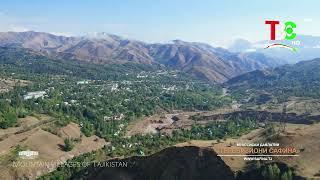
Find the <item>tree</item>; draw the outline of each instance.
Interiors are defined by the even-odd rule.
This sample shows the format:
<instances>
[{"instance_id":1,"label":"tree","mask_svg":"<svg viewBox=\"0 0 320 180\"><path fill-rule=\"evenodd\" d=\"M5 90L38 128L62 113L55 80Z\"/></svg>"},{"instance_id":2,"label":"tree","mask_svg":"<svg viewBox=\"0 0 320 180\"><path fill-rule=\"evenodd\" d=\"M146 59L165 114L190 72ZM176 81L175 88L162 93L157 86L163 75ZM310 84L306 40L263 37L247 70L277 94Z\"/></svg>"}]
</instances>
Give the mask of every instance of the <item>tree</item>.
<instances>
[{"instance_id":1,"label":"tree","mask_svg":"<svg viewBox=\"0 0 320 180\"><path fill-rule=\"evenodd\" d=\"M255 165L254 163L255 169L260 169L261 168L261 164L260 161L256 161Z\"/></svg>"},{"instance_id":2,"label":"tree","mask_svg":"<svg viewBox=\"0 0 320 180\"><path fill-rule=\"evenodd\" d=\"M14 126L14 125L17 121L17 117L15 113L13 111L9 111L9 112L4 113L3 118L0 117L0 128L6 129L6 128Z\"/></svg>"},{"instance_id":3,"label":"tree","mask_svg":"<svg viewBox=\"0 0 320 180\"><path fill-rule=\"evenodd\" d=\"M72 139L68 138L67 138L63 140L65 141L64 142L65 146L64 144L64 150L67 151L71 151L74 147L74 141Z\"/></svg>"},{"instance_id":4,"label":"tree","mask_svg":"<svg viewBox=\"0 0 320 180\"><path fill-rule=\"evenodd\" d=\"M293 179L292 175L292 171L289 169L287 172L287 174L288 180L292 180Z\"/></svg>"},{"instance_id":5,"label":"tree","mask_svg":"<svg viewBox=\"0 0 320 180\"><path fill-rule=\"evenodd\" d=\"M267 173L268 171L267 175L268 179L272 179L271 180L275 179L275 177L274 170L272 165L268 165L268 169Z\"/></svg>"},{"instance_id":6,"label":"tree","mask_svg":"<svg viewBox=\"0 0 320 180\"><path fill-rule=\"evenodd\" d=\"M288 176L287 172L283 173L281 176L281 180L289 180L288 177Z\"/></svg>"},{"instance_id":7,"label":"tree","mask_svg":"<svg viewBox=\"0 0 320 180\"><path fill-rule=\"evenodd\" d=\"M273 168L274 179L279 179L280 178L280 174L281 172L277 165L278 164L274 164L272 168Z\"/></svg>"}]
</instances>

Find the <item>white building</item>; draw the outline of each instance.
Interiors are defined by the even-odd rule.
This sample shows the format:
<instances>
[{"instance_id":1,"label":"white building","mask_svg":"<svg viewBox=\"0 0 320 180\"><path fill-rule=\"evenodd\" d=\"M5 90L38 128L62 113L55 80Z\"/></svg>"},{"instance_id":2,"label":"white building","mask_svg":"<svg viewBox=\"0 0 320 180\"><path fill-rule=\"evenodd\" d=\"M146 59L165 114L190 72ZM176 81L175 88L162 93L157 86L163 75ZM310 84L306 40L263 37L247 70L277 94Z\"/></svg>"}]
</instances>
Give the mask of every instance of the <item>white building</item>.
<instances>
[{"instance_id":1,"label":"white building","mask_svg":"<svg viewBox=\"0 0 320 180\"><path fill-rule=\"evenodd\" d=\"M121 113L120 115L116 115L109 117L111 116L104 116L104 121L116 120L117 121L122 120L124 117L125 116Z\"/></svg>"},{"instance_id":2,"label":"white building","mask_svg":"<svg viewBox=\"0 0 320 180\"><path fill-rule=\"evenodd\" d=\"M29 92L25 95L23 96L24 100L32 99L43 98L46 93L45 91L36 91L34 92Z\"/></svg>"},{"instance_id":3,"label":"white building","mask_svg":"<svg viewBox=\"0 0 320 180\"><path fill-rule=\"evenodd\" d=\"M106 90L108 91L115 92L113 91L118 91L119 90L118 87L119 87L118 83L113 83L111 84L107 84L106 86Z\"/></svg>"},{"instance_id":4,"label":"white building","mask_svg":"<svg viewBox=\"0 0 320 180\"><path fill-rule=\"evenodd\" d=\"M89 80L84 80L82 81L78 81L77 83L78 85L83 84L89 84Z\"/></svg>"}]
</instances>

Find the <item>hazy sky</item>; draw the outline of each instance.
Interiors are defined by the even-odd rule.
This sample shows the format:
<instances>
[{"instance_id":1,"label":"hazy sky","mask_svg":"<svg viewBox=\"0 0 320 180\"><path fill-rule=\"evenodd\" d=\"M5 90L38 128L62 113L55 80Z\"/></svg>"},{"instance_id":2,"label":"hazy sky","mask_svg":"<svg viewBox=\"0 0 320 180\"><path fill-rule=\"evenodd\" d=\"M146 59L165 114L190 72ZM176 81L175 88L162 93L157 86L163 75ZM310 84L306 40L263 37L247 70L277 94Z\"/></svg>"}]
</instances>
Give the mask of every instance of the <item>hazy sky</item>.
<instances>
[{"instance_id":1,"label":"hazy sky","mask_svg":"<svg viewBox=\"0 0 320 180\"><path fill-rule=\"evenodd\" d=\"M228 42L236 38L244 38L251 41L255 41L269 38L269 27L263 23L266 19L283 21L290 20L296 22L298 26L297 32L302 34L315 35L320 36L320 14L319 10L320 4L320 0L268 0L264 1L252 0L142 0L0 0L0 31L21 31L30 30L48 32L59 34L80 35L96 32L105 32L143 41L152 42L164 42L175 39L179 39L187 41L205 42L214 45L224 45Z\"/></svg>"}]
</instances>

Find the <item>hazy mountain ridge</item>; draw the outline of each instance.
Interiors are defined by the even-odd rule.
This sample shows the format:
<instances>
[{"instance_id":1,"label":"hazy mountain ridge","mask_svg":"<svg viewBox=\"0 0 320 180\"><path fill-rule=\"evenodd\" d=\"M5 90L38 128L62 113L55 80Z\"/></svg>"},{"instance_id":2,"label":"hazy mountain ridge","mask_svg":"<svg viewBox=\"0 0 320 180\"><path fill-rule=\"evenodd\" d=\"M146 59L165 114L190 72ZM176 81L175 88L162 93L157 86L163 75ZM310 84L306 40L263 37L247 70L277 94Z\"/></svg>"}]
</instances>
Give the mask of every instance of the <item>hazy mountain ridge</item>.
<instances>
[{"instance_id":1,"label":"hazy mountain ridge","mask_svg":"<svg viewBox=\"0 0 320 180\"><path fill-rule=\"evenodd\" d=\"M93 36L79 37L70 37L58 36L46 33L28 31L30 32L10 32L0 33L0 46L20 47L24 48L31 49L44 55L55 58L68 59L76 59L89 62L102 64L109 63L124 63L129 61L138 63L149 64L158 63L175 68L207 80L217 82L223 82L240 74L257 69L261 69L281 65L283 61L265 56L261 55L253 55L249 53L232 53L225 49L220 48L216 48L204 43L186 42L174 39L173 43L163 44L148 44L140 41L125 39L115 35L111 35L104 33Z\"/></svg>"},{"instance_id":2,"label":"hazy mountain ridge","mask_svg":"<svg viewBox=\"0 0 320 180\"><path fill-rule=\"evenodd\" d=\"M257 70L247 73L241 75L231 79L225 83L228 86L235 91L241 92L239 91L256 90L261 90L269 92L275 94L281 94L287 96L289 95L296 96L319 97L320 95L319 89L320 85L320 58L307 61L302 61L293 65L286 65L271 69L261 70Z\"/></svg>"},{"instance_id":3,"label":"hazy mountain ridge","mask_svg":"<svg viewBox=\"0 0 320 180\"><path fill-rule=\"evenodd\" d=\"M229 45L228 49L233 52L250 52L254 51L255 52L262 53L270 57L277 58L285 59L289 63L296 63L303 60L307 60L317 58L319 57L320 41L320 37L316 36L304 35L298 35L295 39L291 41L285 40L267 40L255 42L250 42L246 40L242 39L236 39ZM268 44L272 44L275 43L279 43L284 44L295 47L297 50L297 52L288 51L287 49L276 48L272 49L264 49Z\"/></svg>"}]
</instances>

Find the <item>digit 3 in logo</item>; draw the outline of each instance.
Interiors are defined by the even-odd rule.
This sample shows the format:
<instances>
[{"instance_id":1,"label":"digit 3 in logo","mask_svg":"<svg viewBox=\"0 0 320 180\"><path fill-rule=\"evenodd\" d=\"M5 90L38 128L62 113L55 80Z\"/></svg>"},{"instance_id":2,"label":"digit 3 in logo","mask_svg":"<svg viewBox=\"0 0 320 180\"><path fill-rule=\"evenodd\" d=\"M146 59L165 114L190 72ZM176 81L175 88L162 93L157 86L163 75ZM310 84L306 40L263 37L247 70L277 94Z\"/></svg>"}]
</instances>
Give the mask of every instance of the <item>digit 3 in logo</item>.
<instances>
[{"instance_id":1,"label":"digit 3 in logo","mask_svg":"<svg viewBox=\"0 0 320 180\"><path fill-rule=\"evenodd\" d=\"M290 21L286 22L285 23L285 28L284 30L286 34L285 39L288 40L292 40L296 37L296 33L293 33L293 29L296 28L296 24L294 22Z\"/></svg>"}]
</instances>

